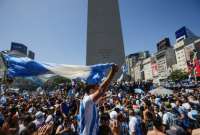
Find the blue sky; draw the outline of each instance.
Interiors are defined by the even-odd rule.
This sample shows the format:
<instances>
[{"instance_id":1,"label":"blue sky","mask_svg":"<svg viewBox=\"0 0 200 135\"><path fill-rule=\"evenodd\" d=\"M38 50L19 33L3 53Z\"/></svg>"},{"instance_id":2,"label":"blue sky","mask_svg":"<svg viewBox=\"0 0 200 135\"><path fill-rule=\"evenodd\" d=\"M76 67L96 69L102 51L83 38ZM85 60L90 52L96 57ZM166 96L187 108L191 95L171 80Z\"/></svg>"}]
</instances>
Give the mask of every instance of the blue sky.
<instances>
[{"instance_id":1,"label":"blue sky","mask_svg":"<svg viewBox=\"0 0 200 135\"><path fill-rule=\"evenodd\" d=\"M86 50L87 15L87 0L0 0L0 50L9 49L11 41L20 42L26 44L28 48L36 52L36 60L50 62L72 64L85 64ZM133 53L139 51L149 50L151 52L156 52L156 43L164 37L169 37L173 45L175 39L174 32L180 27L185 26L192 30L195 34L200 36L200 0L119 0L124 43L126 54Z\"/></svg>"}]
</instances>

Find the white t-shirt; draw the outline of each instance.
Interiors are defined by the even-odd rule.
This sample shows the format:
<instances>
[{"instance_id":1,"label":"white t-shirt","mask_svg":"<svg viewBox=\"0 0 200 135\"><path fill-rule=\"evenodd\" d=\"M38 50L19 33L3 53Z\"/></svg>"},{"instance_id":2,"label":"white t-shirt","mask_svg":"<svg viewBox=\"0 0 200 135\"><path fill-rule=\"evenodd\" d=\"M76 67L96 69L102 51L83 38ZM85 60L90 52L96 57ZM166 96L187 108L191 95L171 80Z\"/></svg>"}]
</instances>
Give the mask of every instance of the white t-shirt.
<instances>
[{"instance_id":1,"label":"white t-shirt","mask_svg":"<svg viewBox=\"0 0 200 135\"><path fill-rule=\"evenodd\" d=\"M129 132L130 134L135 133L137 135L141 135L142 134L141 123L141 118L138 116L130 116L129 119L130 119L129 122Z\"/></svg>"},{"instance_id":2,"label":"white t-shirt","mask_svg":"<svg viewBox=\"0 0 200 135\"><path fill-rule=\"evenodd\" d=\"M88 135L90 134L95 135L97 134L98 124L98 113L97 111L95 102L92 100L90 96L84 96L84 97L81 103L80 104L80 134L83 135Z\"/></svg>"},{"instance_id":3,"label":"white t-shirt","mask_svg":"<svg viewBox=\"0 0 200 135\"><path fill-rule=\"evenodd\" d=\"M129 122L129 130L130 134L134 132L135 132L135 126L137 122L137 118L132 116L131 115Z\"/></svg>"},{"instance_id":4,"label":"white t-shirt","mask_svg":"<svg viewBox=\"0 0 200 135\"><path fill-rule=\"evenodd\" d=\"M170 112L166 112L163 116L163 124L169 126L170 127L174 125L175 123L175 115Z\"/></svg>"},{"instance_id":5,"label":"white t-shirt","mask_svg":"<svg viewBox=\"0 0 200 135\"><path fill-rule=\"evenodd\" d=\"M23 125L25 124L19 124L19 130L18 132L20 135L22 131L26 129L27 128Z\"/></svg>"}]
</instances>

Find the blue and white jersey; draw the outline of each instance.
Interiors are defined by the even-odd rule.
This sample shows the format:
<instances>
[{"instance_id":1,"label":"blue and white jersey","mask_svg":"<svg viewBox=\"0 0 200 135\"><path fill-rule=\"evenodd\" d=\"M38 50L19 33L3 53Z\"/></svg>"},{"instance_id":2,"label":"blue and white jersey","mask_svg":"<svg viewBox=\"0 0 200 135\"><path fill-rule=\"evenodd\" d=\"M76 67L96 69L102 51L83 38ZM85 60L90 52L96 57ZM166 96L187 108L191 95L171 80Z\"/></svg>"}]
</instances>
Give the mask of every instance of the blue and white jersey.
<instances>
[{"instance_id":1,"label":"blue and white jersey","mask_svg":"<svg viewBox=\"0 0 200 135\"><path fill-rule=\"evenodd\" d=\"M80 135L96 135L98 130L98 114L95 102L92 100L90 96L84 96L84 97L80 104L80 124L79 122L80 128Z\"/></svg>"},{"instance_id":2,"label":"blue and white jersey","mask_svg":"<svg viewBox=\"0 0 200 135\"><path fill-rule=\"evenodd\" d=\"M162 119L163 125L166 125L168 129L169 128L173 126L176 125L176 118L175 114L174 114L170 112L165 112Z\"/></svg>"},{"instance_id":3,"label":"blue and white jersey","mask_svg":"<svg viewBox=\"0 0 200 135\"><path fill-rule=\"evenodd\" d=\"M130 116L129 119L129 134L132 135L130 134L135 133L135 135L143 135L142 130L142 126L141 128L142 122L142 121L140 117L138 116Z\"/></svg>"}]
</instances>

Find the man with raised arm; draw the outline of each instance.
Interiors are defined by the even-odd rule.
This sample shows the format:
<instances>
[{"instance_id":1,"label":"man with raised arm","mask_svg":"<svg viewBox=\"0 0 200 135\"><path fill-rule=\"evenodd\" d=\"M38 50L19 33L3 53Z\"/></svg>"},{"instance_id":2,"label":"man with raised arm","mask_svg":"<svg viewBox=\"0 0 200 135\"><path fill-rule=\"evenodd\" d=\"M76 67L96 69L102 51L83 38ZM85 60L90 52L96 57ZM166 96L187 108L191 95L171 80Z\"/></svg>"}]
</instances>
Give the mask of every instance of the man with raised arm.
<instances>
[{"instance_id":1,"label":"man with raised arm","mask_svg":"<svg viewBox=\"0 0 200 135\"><path fill-rule=\"evenodd\" d=\"M87 86L86 90L87 92L80 104L80 110L79 108L80 116L80 134L83 135L96 135L98 131L98 119L99 121L98 112L96 106L97 102L102 96L106 91L115 74L118 70L118 69L117 65L113 64L111 69L108 74L107 78L103 81L101 85L93 85Z\"/></svg>"}]
</instances>

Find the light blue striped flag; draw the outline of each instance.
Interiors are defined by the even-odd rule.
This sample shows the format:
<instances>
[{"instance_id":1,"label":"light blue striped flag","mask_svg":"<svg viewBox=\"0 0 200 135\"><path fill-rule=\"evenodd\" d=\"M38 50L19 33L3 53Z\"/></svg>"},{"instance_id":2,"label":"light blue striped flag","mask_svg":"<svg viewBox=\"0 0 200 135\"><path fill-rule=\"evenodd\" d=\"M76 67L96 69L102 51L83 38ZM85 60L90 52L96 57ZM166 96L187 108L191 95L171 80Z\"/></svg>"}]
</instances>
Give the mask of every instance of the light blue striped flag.
<instances>
[{"instance_id":1,"label":"light blue striped flag","mask_svg":"<svg viewBox=\"0 0 200 135\"><path fill-rule=\"evenodd\" d=\"M100 64L88 66L71 65L61 64L44 63L40 63L30 59L27 57L15 57L10 55L4 54L3 56L5 61L7 65L7 75L10 77L22 77L35 76L47 74L51 73L64 77L71 79L79 79L83 80L88 84L99 84L106 75L107 71L110 69L113 64L111 63L104 64Z\"/></svg>"}]
</instances>

